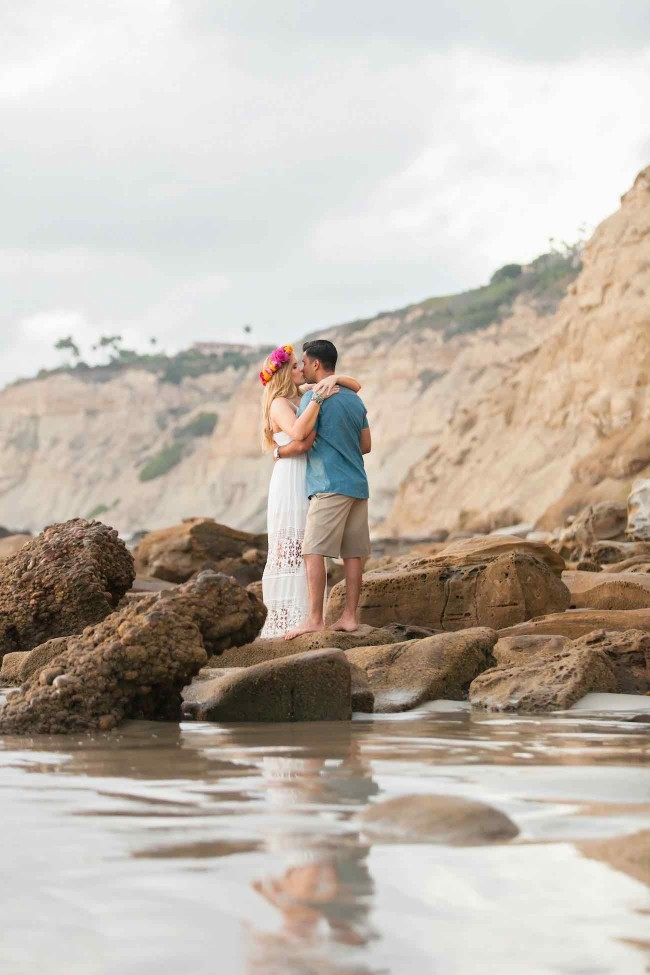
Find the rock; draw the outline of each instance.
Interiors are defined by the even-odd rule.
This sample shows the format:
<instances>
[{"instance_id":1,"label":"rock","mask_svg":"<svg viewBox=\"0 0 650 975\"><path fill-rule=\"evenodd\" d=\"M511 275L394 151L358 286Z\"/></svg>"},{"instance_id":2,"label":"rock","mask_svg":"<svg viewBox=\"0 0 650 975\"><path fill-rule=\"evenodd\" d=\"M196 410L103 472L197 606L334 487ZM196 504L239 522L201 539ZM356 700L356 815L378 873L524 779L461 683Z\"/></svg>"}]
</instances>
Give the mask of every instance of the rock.
<instances>
[{"instance_id":1,"label":"rock","mask_svg":"<svg viewBox=\"0 0 650 975\"><path fill-rule=\"evenodd\" d=\"M622 572L643 573L650 572L650 556L646 553L636 555L617 563L613 563L600 567L602 572L609 573L618 573Z\"/></svg>"},{"instance_id":2,"label":"rock","mask_svg":"<svg viewBox=\"0 0 650 975\"><path fill-rule=\"evenodd\" d=\"M589 608L610 610L617 609L637 609L650 607L650 576L634 573L599 573L575 571L566 571L562 577L571 594L571 608Z\"/></svg>"},{"instance_id":3,"label":"rock","mask_svg":"<svg viewBox=\"0 0 650 975\"><path fill-rule=\"evenodd\" d=\"M374 710L374 703L375 699L366 672L361 668L349 662L351 674L351 688L352 708L353 712L366 713L372 713Z\"/></svg>"},{"instance_id":4,"label":"rock","mask_svg":"<svg viewBox=\"0 0 650 975\"><path fill-rule=\"evenodd\" d=\"M448 545L437 555L433 557L433 561L448 566L469 566L491 561L506 553L514 552L533 556L545 564L559 577L564 569L564 560L546 544L516 537L490 535L488 536L476 536L456 541Z\"/></svg>"},{"instance_id":5,"label":"rock","mask_svg":"<svg viewBox=\"0 0 650 975\"><path fill-rule=\"evenodd\" d=\"M180 715L181 690L207 661L206 645L213 647L244 638L264 621L264 610L256 599L230 578L206 571L179 588L150 595L113 613L101 622L68 639L67 648L53 660L52 665L32 675L8 701L0 715L0 734L60 733L111 729L126 717L176 721ZM248 610L248 620L243 619L245 606Z\"/></svg>"},{"instance_id":6,"label":"rock","mask_svg":"<svg viewBox=\"0 0 650 975\"><path fill-rule=\"evenodd\" d=\"M650 828L630 835L583 841L576 844L581 853L587 857L601 861L639 881L646 886L650 885Z\"/></svg>"},{"instance_id":7,"label":"rock","mask_svg":"<svg viewBox=\"0 0 650 975\"><path fill-rule=\"evenodd\" d=\"M381 630L386 631L392 635L395 642L402 642L410 640L419 640L436 634L443 631L419 626L411 625L407 623L390 623L383 626ZM382 640L381 642L387 642Z\"/></svg>"},{"instance_id":8,"label":"rock","mask_svg":"<svg viewBox=\"0 0 650 975\"><path fill-rule=\"evenodd\" d=\"M258 639L251 643L228 650L220 656L210 660L210 666L221 668L232 667L245 667L317 649L334 648L344 650L360 646L385 644L396 642L394 635L387 629L371 627L363 624L353 633L330 630L303 635L290 641L280 638Z\"/></svg>"},{"instance_id":9,"label":"rock","mask_svg":"<svg viewBox=\"0 0 650 975\"><path fill-rule=\"evenodd\" d=\"M503 542L525 544L522 540L498 539L495 557L484 563L471 562L466 566L458 564L459 555L454 556L454 565L440 564L441 556L414 560L394 570L369 573L364 576L359 604L360 619L369 625L382 626L393 621L444 631L463 629L479 625L501 628L542 614L566 609L571 601L568 589L547 565L529 554L518 550L499 554ZM344 605L346 588L344 581L332 589L327 606L326 621L331 623L340 616Z\"/></svg>"},{"instance_id":10,"label":"rock","mask_svg":"<svg viewBox=\"0 0 650 975\"><path fill-rule=\"evenodd\" d=\"M246 586L247 590L252 593L259 598L262 602L263 592L263 585L261 579L250 583Z\"/></svg>"},{"instance_id":11,"label":"rock","mask_svg":"<svg viewBox=\"0 0 650 975\"><path fill-rule=\"evenodd\" d=\"M501 637L497 642L492 653L498 667L519 666L528 662L529 658L537 654L540 650L559 651L564 649L572 643L570 639L562 636L530 635L513 637Z\"/></svg>"},{"instance_id":12,"label":"rock","mask_svg":"<svg viewBox=\"0 0 650 975\"><path fill-rule=\"evenodd\" d=\"M369 806L357 817L363 832L369 835L373 842L396 843L437 843L454 846L470 846L505 842L518 836L518 828L504 813L484 803L459 797L414 794L388 799Z\"/></svg>"},{"instance_id":13,"label":"rock","mask_svg":"<svg viewBox=\"0 0 650 975\"><path fill-rule=\"evenodd\" d=\"M351 671L344 653L336 649L310 651L226 672L225 676L195 684L192 691L191 700L183 700L183 715L191 719L225 722L256 721L273 722L349 720L351 716Z\"/></svg>"},{"instance_id":14,"label":"rock","mask_svg":"<svg viewBox=\"0 0 650 975\"><path fill-rule=\"evenodd\" d=\"M612 666L616 680L616 692L626 694L648 694L650 690L650 633L638 630L628 630L621 632L609 632L602 630L595 630L572 643L574 648L596 649L604 653Z\"/></svg>"},{"instance_id":15,"label":"rock","mask_svg":"<svg viewBox=\"0 0 650 975\"><path fill-rule=\"evenodd\" d=\"M131 586L134 578L133 559L115 531L99 522L74 519L63 524L49 526L38 536L29 540L12 556L0 564L0 657L11 651L32 649L50 638L80 633L84 627L102 620Z\"/></svg>"},{"instance_id":16,"label":"rock","mask_svg":"<svg viewBox=\"0 0 650 975\"><path fill-rule=\"evenodd\" d=\"M2 660L2 665L0 671L0 682L6 686L10 684L21 684L48 664L67 648L69 637L57 637L42 644L29 651L21 651L6 654Z\"/></svg>"},{"instance_id":17,"label":"rock","mask_svg":"<svg viewBox=\"0 0 650 975\"><path fill-rule=\"evenodd\" d=\"M650 541L650 479L642 479L635 481L627 500L627 534L632 540Z\"/></svg>"},{"instance_id":18,"label":"rock","mask_svg":"<svg viewBox=\"0 0 650 975\"><path fill-rule=\"evenodd\" d=\"M576 571L581 571L588 572L597 573L602 571L602 566L592 561L586 560L581 560L576 563ZM563 580L565 574L563 572Z\"/></svg>"},{"instance_id":19,"label":"rock","mask_svg":"<svg viewBox=\"0 0 650 975\"><path fill-rule=\"evenodd\" d=\"M26 534L14 534L0 538L0 561L5 560L20 550L33 536Z\"/></svg>"},{"instance_id":20,"label":"rock","mask_svg":"<svg viewBox=\"0 0 650 975\"><path fill-rule=\"evenodd\" d=\"M347 650L346 655L350 662L364 670L375 698L374 711L382 714L410 710L428 701L440 698L462 700L466 698L469 685L474 678L492 662L491 651L496 642L495 631L485 628L475 628L453 633L443 633L421 640L385 646L370 646Z\"/></svg>"},{"instance_id":21,"label":"rock","mask_svg":"<svg viewBox=\"0 0 650 975\"><path fill-rule=\"evenodd\" d=\"M586 506L562 532L552 546L565 558L577 560L581 559L587 550L598 541L617 539L624 541L624 536L627 519L627 508L624 502L603 501Z\"/></svg>"},{"instance_id":22,"label":"rock","mask_svg":"<svg viewBox=\"0 0 650 975\"><path fill-rule=\"evenodd\" d=\"M527 635L557 635L576 639L594 630L620 631L631 629L650 631L650 609L620 610L575 609L562 613L552 614L529 620L520 624L499 630L499 638Z\"/></svg>"},{"instance_id":23,"label":"rock","mask_svg":"<svg viewBox=\"0 0 650 975\"><path fill-rule=\"evenodd\" d=\"M593 692L612 692L616 690L616 679L614 671L605 653L595 647L571 645L561 650L542 649L530 655L527 662L516 666L494 668L479 675L472 683L469 690L469 699L472 707L496 711L540 712L567 709L586 694Z\"/></svg>"},{"instance_id":24,"label":"rock","mask_svg":"<svg viewBox=\"0 0 650 975\"><path fill-rule=\"evenodd\" d=\"M266 561L267 540L265 535L234 530L218 523L213 518L186 518L180 524L150 532L145 536L135 549L136 568L139 574L178 583L186 581L194 574L206 568L234 576L243 586L261 578Z\"/></svg>"},{"instance_id":25,"label":"rock","mask_svg":"<svg viewBox=\"0 0 650 975\"><path fill-rule=\"evenodd\" d=\"M584 552L582 557L586 560L594 562L602 566L623 561L638 556L643 556L646 561L650 561L650 542L627 542L611 540L609 541L597 541L591 544Z\"/></svg>"}]
</instances>

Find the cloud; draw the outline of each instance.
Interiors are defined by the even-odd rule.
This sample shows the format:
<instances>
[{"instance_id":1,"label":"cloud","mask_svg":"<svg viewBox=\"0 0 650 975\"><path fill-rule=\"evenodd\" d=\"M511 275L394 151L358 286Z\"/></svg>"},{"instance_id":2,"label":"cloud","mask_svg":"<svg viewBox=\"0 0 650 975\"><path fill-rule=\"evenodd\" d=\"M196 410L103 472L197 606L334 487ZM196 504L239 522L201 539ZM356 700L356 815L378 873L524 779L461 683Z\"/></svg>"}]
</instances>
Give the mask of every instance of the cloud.
<instances>
[{"instance_id":1,"label":"cloud","mask_svg":"<svg viewBox=\"0 0 650 975\"><path fill-rule=\"evenodd\" d=\"M0 243L0 382L52 361L24 323L73 321L89 334L119 331L144 348L152 333L169 349L205 337L240 338L243 324L253 323L253 340L275 340L481 282L501 263L535 256L551 236L572 238L581 223L594 224L613 209L648 154L650 38L646 3L603 4L553 1L542 8L496 0L431 4L360 0L354 5L291 0L206 3L175 0L121 0L99 7L76 0L60 0L55 18L45 0L15 0L0 10L0 27L9 53L0 66L0 155L2 159Z\"/></svg>"}]
</instances>

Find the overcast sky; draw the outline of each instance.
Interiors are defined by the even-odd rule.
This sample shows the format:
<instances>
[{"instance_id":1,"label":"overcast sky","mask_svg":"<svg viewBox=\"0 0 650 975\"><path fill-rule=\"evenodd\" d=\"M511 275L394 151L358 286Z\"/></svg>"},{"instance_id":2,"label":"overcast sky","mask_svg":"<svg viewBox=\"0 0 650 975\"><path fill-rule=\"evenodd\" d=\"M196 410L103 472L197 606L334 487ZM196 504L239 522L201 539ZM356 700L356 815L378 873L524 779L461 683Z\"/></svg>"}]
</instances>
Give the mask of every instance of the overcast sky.
<instances>
[{"instance_id":1,"label":"overcast sky","mask_svg":"<svg viewBox=\"0 0 650 975\"><path fill-rule=\"evenodd\" d=\"M0 14L0 383L61 361L52 343L71 332L85 351L102 332L122 332L128 345L145 349L152 335L170 352L199 339L242 341L244 324L253 325L253 339L285 342L313 329L484 283L495 268L510 260L525 261L546 249L548 237L571 240L614 210L639 169L650 161L650 3L642 0L203 0L3 0Z\"/></svg>"}]
</instances>

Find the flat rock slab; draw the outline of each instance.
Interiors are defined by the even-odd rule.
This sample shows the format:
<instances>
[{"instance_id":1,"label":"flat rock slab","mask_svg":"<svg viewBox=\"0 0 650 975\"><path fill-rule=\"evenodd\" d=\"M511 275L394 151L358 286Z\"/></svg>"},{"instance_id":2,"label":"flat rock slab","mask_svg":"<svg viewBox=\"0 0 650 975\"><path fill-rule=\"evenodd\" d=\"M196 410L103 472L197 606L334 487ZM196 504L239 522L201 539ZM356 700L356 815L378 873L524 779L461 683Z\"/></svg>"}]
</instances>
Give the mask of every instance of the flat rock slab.
<instances>
[{"instance_id":1,"label":"flat rock slab","mask_svg":"<svg viewBox=\"0 0 650 975\"><path fill-rule=\"evenodd\" d=\"M363 832L369 835L373 842L396 843L433 843L457 846L469 846L508 842L518 835L518 828L504 813L484 803L453 796L436 796L415 794L391 799L368 806L358 817Z\"/></svg>"},{"instance_id":2,"label":"flat rock slab","mask_svg":"<svg viewBox=\"0 0 650 975\"><path fill-rule=\"evenodd\" d=\"M184 696L182 711L186 718L205 721L232 722L280 722L349 720L352 714L351 693L351 669L343 651L336 649L324 649L293 655L226 672L224 676L191 685L189 698Z\"/></svg>"},{"instance_id":3,"label":"flat rock slab","mask_svg":"<svg viewBox=\"0 0 650 975\"><path fill-rule=\"evenodd\" d=\"M454 633L440 634L420 640L385 646L355 648L345 653L349 661L364 670L375 698L374 712L389 713L412 710L427 701L443 698L465 700L470 682L491 663L491 650L497 640L495 632L486 628L476 628Z\"/></svg>"},{"instance_id":4,"label":"flat rock slab","mask_svg":"<svg viewBox=\"0 0 650 975\"><path fill-rule=\"evenodd\" d=\"M548 635L525 635L513 637L500 637L493 650L493 656L498 666L502 667L522 665L541 650L549 650L556 651L564 649L573 642L567 637Z\"/></svg>"},{"instance_id":5,"label":"flat rock slab","mask_svg":"<svg viewBox=\"0 0 650 975\"><path fill-rule=\"evenodd\" d=\"M289 641L282 638L258 639L243 646L230 649L220 655L210 659L209 666L218 668L245 667L302 653L317 649L335 649L347 650L357 646L382 645L397 642L397 635L389 629L377 628L362 624L354 633L330 630L304 635Z\"/></svg>"},{"instance_id":6,"label":"flat rock slab","mask_svg":"<svg viewBox=\"0 0 650 975\"><path fill-rule=\"evenodd\" d=\"M499 638L526 635L558 635L576 639L594 630L620 631L634 629L650 632L650 608L648 609L613 610L579 609L542 616L499 630Z\"/></svg>"},{"instance_id":7,"label":"flat rock slab","mask_svg":"<svg viewBox=\"0 0 650 975\"><path fill-rule=\"evenodd\" d=\"M571 608L589 608L609 610L650 608L650 575L628 572L614 573L574 571L564 571L562 578L571 593Z\"/></svg>"},{"instance_id":8,"label":"flat rock slab","mask_svg":"<svg viewBox=\"0 0 650 975\"><path fill-rule=\"evenodd\" d=\"M455 541L446 546L442 551L433 557L433 561L452 566L466 566L484 563L499 557L504 554L514 552L531 555L543 563L557 575L560 576L565 567L564 559L556 552L543 542L531 541L515 537L502 535L490 535L486 536L476 536Z\"/></svg>"},{"instance_id":9,"label":"flat rock slab","mask_svg":"<svg viewBox=\"0 0 650 975\"><path fill-rule=\"evenodd\" d=\"M394 622L424 627L440 631L450 631L482 626L498 629L546 613L564 610L570 605L570 593L555 571L528 552L507 551L481 563L457 564L460 557L448 565L441 561L443 557L415 559L393 570L372 572L364 576L359 603L360 620L370 625L381 626ZM327 607L326 622L333 622L342 612L346 595L345 581L332 588Z\"/></svg>"}]
</instances>

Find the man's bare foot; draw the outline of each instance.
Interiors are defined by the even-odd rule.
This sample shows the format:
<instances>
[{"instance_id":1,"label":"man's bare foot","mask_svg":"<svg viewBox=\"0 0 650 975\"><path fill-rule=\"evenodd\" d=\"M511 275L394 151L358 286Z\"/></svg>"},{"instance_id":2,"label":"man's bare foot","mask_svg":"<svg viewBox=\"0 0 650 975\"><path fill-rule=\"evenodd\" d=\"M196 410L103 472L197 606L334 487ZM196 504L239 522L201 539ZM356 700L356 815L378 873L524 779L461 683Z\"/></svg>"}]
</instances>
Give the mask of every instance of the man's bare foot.
<instances>
[{"instance_id":1,"label":"man's bare foot","mask_svg":"<svg viewBox=\"0 0 650 975\"><path fill-rule=\"evenodd\" d=\"M320 621L314 620L308 620L303 624L297 628L287 633L284 638L286 640L291 640L299 636L310 633L323 631L325 628L322 618Z\"/></svg>"},{"instance_id":2,"label":"man's bare foot","mask_svg":"<svg viewBox=\"0 0 650 975\"><path fill-rule=\"evenodd\" d=\"M335 631L351 632L350 633L354 632L359 628L359 624L356 619L343 616L328 628Z\"/></svg>"}]
</instances>

